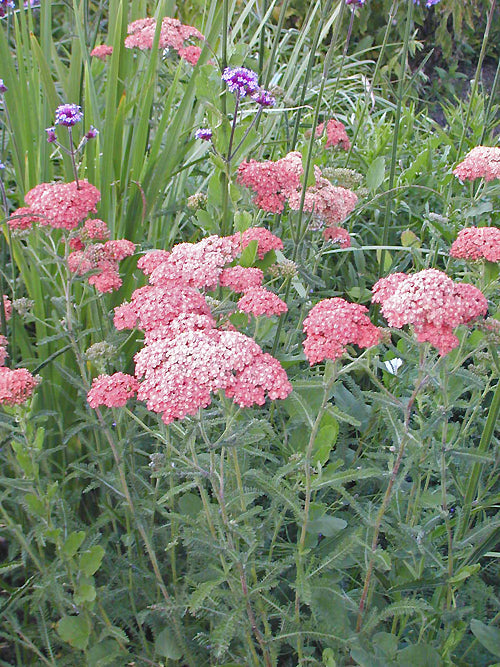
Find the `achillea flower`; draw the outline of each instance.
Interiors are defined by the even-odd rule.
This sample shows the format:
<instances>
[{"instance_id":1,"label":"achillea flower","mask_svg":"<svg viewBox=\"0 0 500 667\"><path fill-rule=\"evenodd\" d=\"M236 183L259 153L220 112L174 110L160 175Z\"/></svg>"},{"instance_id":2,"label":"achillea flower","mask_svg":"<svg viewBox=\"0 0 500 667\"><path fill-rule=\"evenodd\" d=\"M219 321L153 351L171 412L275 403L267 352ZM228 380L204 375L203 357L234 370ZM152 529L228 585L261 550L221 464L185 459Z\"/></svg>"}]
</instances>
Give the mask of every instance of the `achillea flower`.
<instances>
[{"instance_id":1,"label":"achillea flower","mask_svg":"<svg viewBox=\"0 0 500 667\"><path fill-rule=\"evenodd\" d=\"M335 119L329 119L326 124L326 133L327 137L326 148L334 147L338 146L345 151L349 150L351 146L350 140L347 134L345 126L339 121ZM325 127L325 123L320 123L316 129L316 137L321 137Z\"/></svg>"},{"instance_id":2,"label":"achillea flower","mask_svg":"<svg viewBox=\"0 0 500 667\"><path fill-rule=\"evenodd\" d=\"M212 134L213 136L212 130L208 128L200 128L195 131L195 138L201 140L206 141L210 141L212 138Z\"/></svg>"},{"instance_id":3,"label":"achillea flower","mask_svg":"<svg viewBox=\"0 0 500 667\"><path fill-rule=\"evenodd\" d=\"M453 174L462 181L468 180L473 181L478 178L484 178L486 182L500 177L500 147L495 147L477 146L470 151L461 163L453 170Z\"/></svg>"},{"instance_id":4,"label":"achillea flower","mask_svg":"<svg viewBox=\"0 0 500 667\"><path fill-rule=\"evenodd\" d=\"M194 287L213 289L217 286L220 274L226 264L230 263L236 256L238 249L238 243L234 237L219 237L214 235L203 239L197 243L181 243L174 246L170 254L150 275L150 283L154 285L168 286L183 285Z\"/></svg>"},{"instance_id":5,"label":"achillea flower","mask_svg":"<svg viewBox=\"0 0 500 667\"><path fill-rule=\"evenodd\" d=\"M197 62L202 49L184 43L192 38L204 40L204 36L194 27L183 25L177 19L166 17L162 20L159 42L159 49L166 49L171 48L177 52L179 56L194 66ZM128 36L125 40L125 48L138 48L142 50L152 49L153 45L156 28L156 20L153 18L146 18L137 20L128 25Z\"/></svg>"},{"instance_id":6,"label":"achillea flower","mask_svg":"<svg viewBox=\"0 0 500 667\"><path fill-rule=\"evenodd\" d=\"M116 262L121 261L127 257L133 255L135 251L135 244L127 239L121 239L117 240L112 240L104 242L103 250L106 258Z\"/></svg>"},{"instance_id":7,"label":"achillea flower","mask_svg":"<svg viewBox=\"0 0 500 667\"><path fill-rule=\"evenodd\" d=\"M290 394L293 388L287 377L286 373L279 361L266 352L255 357L253 362L236 375L234 379L225 390L226 396L242 407L250 407L256 404L261 405L265 404L266 392L271 400L284 399Z\"/></svg>"},{"instance_id":8,"label":"achillea flower","mask_svg":"<svg viewBox=\"0 0 500 667\"><path fill-rule=\"evenodd\" d=\"M369 310L362 305L350 303L341 298L332 298L321 301L312 308L303 324L303 329L307 335L303 345L306 356L311 366L326 359L338 359L345 353L347 344L355 344L363 348L372 347L380 342L380 330L373 325L366 314Z\"/></svg>"},{"instance_id":9,"label":"achillea flower","mask_svg":"<svg viewBox=\"0 0 500 667\"><path fill-rule=\"evenodd\" d=\"M43 183L30 190L24 198L34 216L38 214L40 224L58 228L74 229L90 213L96 213L96 206L100 199L100 191L85 180L81 180L68 183Z\"/></svg>"},{"instance_id":10,"label":"achillea flower","mask_svg":"<svg viewBox=\"0 0 500 667\"><path fill-rule=\"evenodd\" d=\"M247 290L242 298L238 301L237 308L241 311L258 317L262 315L269 317L287 312L287 304L272 292L262 287L254 287Z\"/></svg>"},{"instance_id":11,"label":"achillea flower","mask_svg":"<svg viewBox=\"0 0 500 667\"><path fill-rule=\"evenodd\" d=\"M353 191L340 187L332 185L329 180L323 177L319 168L315 167L316 182L314 186L308 187L306 191L303 210L307 212L311 212L320 218L328 225L334 226L344 221L347 217L354 209L358 199L357 195ZM296 191L290 194L288 201L289 205L292 210L299 210L301 199L301 192Z\"/></svg>"},{"instance_id":12,"label":"achillea flower","mask_svg":"<svg viewBox=\"0 0 500 667\"><path fill-rule=\"evenodd\" d=\"M470 227L461 230L451 247L450 254L453 257L462 259L473 260L485 259L491 262L500 262L500 229L495 227L484 227L478 228L474 227Z\"/></svg>"},{"instance_id":13,"label":"achillea flower","mask_svg":"<svg viewBox=\"0 0 500 667\"><path fill-rule=\"evenodd\" d=\"M226 67L223 72L222 79L225 81L230 92L236 93L241 97L255 93L258 89L258 76L256 72L244 67L238 67L234 68Z\"/></svg>"},{"instance_id":14,"label":"achillea flower","mask_svg":"<svg viewBox=\"0 0 500 667\"><path fill-rule=\"evenodd\" d=\"M111 268L107 268L94 275L89 276L88 283L96 288L100 293L109 293L119 289L122 285L122 281L117 270Z\"/></svg>"},{"instance_id":15,"label":"achillea flower","mask_svg":"<svg viewBox=\"0 0 500 667\"><path fill-rule=\"evenodd\" d=\"M157 249L146 252L138 261L137 266L145 275L150 275L153 271L158 266L163 262L167 260L170 255L170 252L160 249Z\"/></svg>"},{"instance_id":16,"label":"achillea flower","mask_svg":"<svg viewBox=\"0 0 500 667\"><path fill-rule=\"evenodd\" d=\"M0 367L3 367L5 365L5 361L8 356L9 356L6 347L7 349L8 342L6 337L2 335L0 335Z\"/></svg>"},{"instance_id":17,"label":"achillea flower","mask_svg":"<svg viewBox=\"0 0 500 667\"><path fill-rule=\"evenodd\" d=\"M275 162L271 161L259 162L255 160L245 161L239 164L237 182L255 191L254 203L263 210L274 213L281 213L287 200L300 186L300 178L303 172L301 153L296 151Z\"/></svg>"},{"instance_id":18,"label":"achillea flower","mask_svg":"<svg viewBox=\"0 0 500 667\"><path fill-rule=\"evenodd\" d=\"M230 287L233 291L238 293L247 291L248 289L261 286L263 281L263 273L261 269L252 267L244 267L237 265L235 266L224 269L220 275L219 281L221 286L226 287Z\"/></svg>"},{"instance_id":19,"label":"achillea flower","mask_svg":"<svg viewBox=\"0 0 500 667\"><path fill-rule=\"evenodd\" d=\"M97 269L97 273L88 278L89 284L95 286L99 292L111 292L121 287L122 283L118 270L120 261L134 252L135 246L132 242L122 239L101 244L97 243L88 245L82 250L77 250L68 256L68 267L71 272L81 275Z\"/></svg>"},{"instance_id":20,"label":"achillea flower","mask_svg":"<svg viewBox=\"0 0 500 667\"><path fill-rule=\"evenodd\" d=\"M110 231L107 225L103 220L95 218L96 219L90 219L85 222L79 236L83 241L92 240L99 240L101 241L109 239Z\"/></svg>"},{"instance_id":21,"label":"achillea flower","mask_svg":"<svg viewBox=\"0 0 500 667\"><path fill-rule=\"evenodd\" d=\"M31 228L34 223L42 223L43 218L35 214L35 212L29 207L22 207L14 211L7 220L7 223L12 230L25 230Z\"/></svg>"},{"instance_id":22,"label":"achillea flower","mask_svg":"<svg viewBox=\"0 0 500 667\"><path fill-rule=\"evenodd\" d=\"M460 344L452 330L461 324L465 324L487 312L487 301L481 291L472 285L455 283L443 272L433 269L427 269L412 275L398 274L378 280L373 289L373 302L382 304L381 309L390 326L401 328L407 324L413 325L418 342L428 342L438 349L440 355L445 355Z\"/></svg>"},{"instance_id":23,"label":"achillea flower","mask_svg":"<svg viewBox=\"0 0 500 667\"><path fill-rule=\"evenodd\" d=\"M96 408L101 405L109 407L121 407L125 406L128 400L136 395L140 386L138 381L133 376L120 372L110 375L100 375L93 380L91 388L87 395L87 400L91 408Z\"/></svg>"},{"instance_id":24,"label":"achillea flower","mask_svg":"<svg viewBox=\"0 0 500 667\"><path fill-rule=\"evenodd\" d=\"M6 320L8 321L11 318L12 314L12 304L9 298L5 295L3 297L3 306Z\"/></svg>"},{"instance_id":25,"label":"achillea flower","mask_svg":"<svg viewBox=\"0 0 500 667\"><path fill-rule=\"evenodd\" d=\"M243 249L247 247L251 241L257 241L257 255L260 260L264 259L265 255L270 251L276 249L280 250L283 249L283 243L281 239L273 234L265 228L261 227L250 227L242 233L238 233L233 236Z\"/></svg>"},{"instance_id":26,"label":"achillea flower","mask_svg":"<svg viewBox=\"0 0 500 667\"><path fill-rule=\"evenodd\" d=\"M329 226L324 229L323 234L323 238L328 241L329 239L333 243L338 245L342 248L347 248L351 247L351 238L348 231L342 228L335 226Z\"/></svg>"},{"instance_id":27,"label":"achillea flower","mask_svg":"<svg viewBox=\"0 0 500 667\"><path fill-rule=\"evenodd\" d=\"M89 56L98 58L103 61L105 61L107 57L112 55L113 51L113 47L105 44L97 45L91 52Z\"/></svg>"},{"instance_id":28,"label":"achillea flower","mask_svg":"<svg viewBox=\"0 0 500 667\"><path fill-rule=\"evenodd\" d=\"M55 125L59 124L68 127L72 127L83 120L83 114L79 105L73 104L64 104L57 107L55 113Z\"/></svg>"},{"instance_id":29,"label":"achillea flower","mask_svg":"<svg viewBox=\"0 0 500 667\"><path fill-rule=\"evenodd\" d=\"M27 370L23 368L12 370L5 367L0 367L0 404L5 404L10 406L24 403L32 394L37 384L37 379Z\"/></svg>"}]
</instances>

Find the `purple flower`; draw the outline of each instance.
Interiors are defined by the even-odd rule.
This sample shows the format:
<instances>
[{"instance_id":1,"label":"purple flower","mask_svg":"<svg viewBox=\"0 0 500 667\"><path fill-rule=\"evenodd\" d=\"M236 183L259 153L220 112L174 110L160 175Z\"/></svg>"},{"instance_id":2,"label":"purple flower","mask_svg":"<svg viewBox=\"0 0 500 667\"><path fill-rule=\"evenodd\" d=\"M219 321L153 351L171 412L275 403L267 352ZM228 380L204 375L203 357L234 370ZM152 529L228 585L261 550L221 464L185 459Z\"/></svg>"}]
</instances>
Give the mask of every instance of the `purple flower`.
<instances>
[{"instance_id":1,"label":"purple flower","mask_svg":"<svg viewBox=\"0 0 500 667\"><path fill-rule=\"evenodd\" d=\"M0 79L0 93L5 93L8 89L6 85L4 83L3 79Z\"/></svg>"},{"instance_id":2,"label":"purple flower","mask_svg":"<svg viewBox=\"0 0 500 667\"><path fill-rule=\"evenodd\" d=\"M45 129L45 130L47 134L47 141L48 143L52 143L56 142L56 136L55 127L53 126L51 127Z\"/></svg>"},{"instance_id":3,"label":"purple flower","mask_svg":"<svg viewBox=\"0 0 500 667\"><path fill-rule=\"evenodd\" d=\"M276 100L269 92L262 88L259 88L256 92L252 94L252 98L255 102L263 107L271 107L276 104Z\"/></svg>"},{"instance_id":4,"label":"purple flower","mask_svg":"<svg viewBox=\"0 0 500 667\"><path fill-rule=\"evenodd\" d=\"M195 131L195 138L198 139L205 141L210 141L212 138L212 130L208 128L201 128Z\"/></svg>"},{"instance_id":5,"label":"purple flower","mask_svg":"<svg viewBox=\"0 0 500 667\"><path fill-rule=\"evenodd\" d=\"M83 120L83 114L79 105L73 104L64 104L57 107L55 114L55 124L63 125L67 127L71 127Z\"/></svg>"},{"instance_id":6,"label":"purple flower","mask_svg":"<svg viewBox=\"0 0 500 667\"><path fill-rule=\"evenodd\" d=\"M98 130L91 125L85 136L86 139L89 140L96 138L99 132L98 131Z\"/></svg>"},{"instance_id":7,"label":"purple flower","mask_svg":"<svg viewBox=\"0 0 500 667\"><path fill-rule=\"evenodd\" d=\"M0 162L0 170L4 170L6 167L4 163L2 162Z\"/></svg>"},{"instance_id":8,"label":"purple flower","mask_svg":"<svg viewBox=\"0 0 500 667\"><path fill-rule=\"evenodd\" d=\"M12 8L11 9L15 8L15 4L13 0L0 0L0 18L5 16L8 12L8 8Z\"/></svg>"},{"instance_id":9,"label":"purple flower","mask_svg":"<svg viewBox=\"0 0 500 667\"><path fill-rule=\"evenodd\" d=\"M349 5L362 6L365 4L365 0L346 0L346 4Z\"/></svg>"},{"instance_id":10,"label":"purple flower","mask_svg":"<svg viewBox=\"0 0 500 667\"><path fill-rule=\"evenodd\" d=\"M233 93L237 93L242 97L255 92L258 88L258 74L251 70L243 67L232 68L226 67L223 72L222 78L227 84L229 91Z\"/></svg>"}]
</instances>

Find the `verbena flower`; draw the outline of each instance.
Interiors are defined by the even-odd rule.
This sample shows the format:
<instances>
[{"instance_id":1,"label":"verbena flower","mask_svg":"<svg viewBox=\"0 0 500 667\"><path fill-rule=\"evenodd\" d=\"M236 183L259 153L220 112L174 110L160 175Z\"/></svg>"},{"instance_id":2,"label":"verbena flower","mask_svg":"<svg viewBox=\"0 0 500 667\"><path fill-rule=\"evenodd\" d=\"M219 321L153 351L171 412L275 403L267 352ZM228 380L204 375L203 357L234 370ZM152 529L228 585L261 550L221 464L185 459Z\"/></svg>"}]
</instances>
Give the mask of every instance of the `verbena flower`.
<instances>
[{"instance_id":1,"label":"verbena flower","mask_svg":"<svg viewBox=\"0 0 500 667\"><path fill-rule=\"evenodd\" d=\"M487 312L487 300L478 288L472 285L454 283L444 272L434 269L427 269L408 276L403 273L398 273L379 280L372 289L374 303L380 303L382 313L387 320L390 326L401 328L406 325L413 325L418 342L428 342L439 350L439 354L444 355L459 345L459 340L453 333L453 329L462 324L468 323Z\"/></svg>"},{"instance_id":2,"label":"verbena flower","mask_svg":"<svg viewBox=\"0 0 500 667\"><path fill-rule=\"evenodd\" d=\"M500 262L500 229L495 227L484 227L478 228L474 227L470 227L460 230L457 238L453 243L450 250L450 256L457 258L471 260L485 259L492 262Z\"/></svg>"},{"instance_id":3,"label":"verbena flower","mask_svg":"<svg viewBox=\"0 0 500 667\"><path fill-rule=\"evenodd\" d=\"M8 12L9 8L14 10L15 6L14 0L0 0L0 18L5 16Z\"/></svg>"},{"instance_id":4,"label":"verbena flower","mask_svg":"<svg viewBox=\"0 0 500 667\"><path fill-rule=\"evenodd\" d=\"M311 309L303 324L303 329L306 334L306 338L303 344L305 354L311 366L327 359L337 360L345 353L347 344L355 344L362 348L372 347L380 342L380 331L370 320L366 314L369 310L362 305L350 303L341 298L336 297L329 299L322 300Z\"/></svg>"},{"instance_id":5,"label":"verbena flower","mask_svg":"<svg viewBox=\"0 0 500 667\"><path fill-rule=\"evenodd\" d=\"M83 120L83 114L79 105L73 104L65 104L58 106L55 112L55 125L62 125L68 127L72 127Z\"/></svg>"},{"instance_id":6,"label":"verbena flower","mask_svg":"<svg viewBox=\"0 0 500 667\"><path fill-rule=\"evenodd\" d=\"M4 79L0 79L0 93L3 93L7 92L8 89L3 80Z\"/></svg>"},{"instance_id":7,"label":"verbena flower","mask_svg":"<svg viewBox=\"0 0 500 667\"><path fill-rule=\"evenodd\" d=\"M266 90L261 88L252 94L252 99L258 104L263 107L271 107L276 105L276 99Z\"/></svg>"},{"instance_id":8,"label":"verbena flower","mask_svg":"<svg viewBox=\"0 0 500 667\"><path fill-rule=\"evenodd\" d=\"M195 131L195 138L198 139L205 141L209 141L212 139L213 133L211 129L207 128L200 128Z\"/></svg>"},{"instance_id":9,"label":"verbena flower","mask_svg":"<svg viewBox=\"0 0 500 667\"><path fill-rule=\"evenodd\" d=\"M256 72L244 67L238 67L234 68L227 67L223 70L222 78L226 83L230 92L234 93L238 93L241 98L256 92L259 87L258 84L258 76Z\"/></svg>"},{"instance_id":10,"label":"verbena flower","mask_svg":"<svg viewBox=\"0 0 500 667\"><path fill-rule=\"evenodd\" d=\"M87 140L89 140L93 139L97 137L99 133L97 129L91 125L88 131L84 135Z\"/></svg>"},{"instance_id":11,"label":"verbena flower","mask_svg":"<svg viewBox=\"0 0 500 667\"><path fill-rule=\"evenodd\" d=\"M56 133L55 128L54 126L44 129L47 134L47 142L49 143L53 143L57 141Z\"/></svg>"}]
</instances>

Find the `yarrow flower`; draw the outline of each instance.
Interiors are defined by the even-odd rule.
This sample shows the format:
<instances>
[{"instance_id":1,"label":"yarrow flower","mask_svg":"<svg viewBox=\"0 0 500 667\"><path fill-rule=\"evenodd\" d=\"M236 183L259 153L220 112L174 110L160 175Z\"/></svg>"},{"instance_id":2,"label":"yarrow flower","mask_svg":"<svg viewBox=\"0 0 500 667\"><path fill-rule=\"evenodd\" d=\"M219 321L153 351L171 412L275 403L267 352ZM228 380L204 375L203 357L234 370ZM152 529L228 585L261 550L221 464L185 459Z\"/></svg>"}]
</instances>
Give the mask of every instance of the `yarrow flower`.
<instances>
[{"instance_id":1,"label":"yarrow flower","mask_svg":"<svg viewBox=\"0 0 500 667\"><path fill-rule=\"evenodd\" d=\"M274 315L280 315L288 310L287 304L274 293L260 286L258 287L253 287L247 290L242 298L238 302L237 306L240 311L247 313L252 314L256 317L263 315L270 317Z\"/></svg>"},{"instance_id":2,"label":"yarrow flower","mask_svg":"<svg viewBox=\"0 0 500 667\"><path fill-rule=\"evenodd\" d=\"M347 344L355 344L363 348L372 347L380 342L380 330L373 325L366 314L369 310L362 305L350 303L341 298L336 297L321 301L312 308L303 324L303 330L307 334L303 345L306 356L311 366L326 359L336 360L345 353Z\"/></svg>"},{"instance_id":3,"label":"yarrow flower","mask_svg":"<svg viewBox=\"0 0 500 667\"><path fill-rule=\"evenodd\" d=\"M296 151L290 153L276 162L270 161L259 162L255 160L245 161L239 164L237 182L255 191L254 203L263 210L274 213L281 213L287 200L300 186L300 178L303 173L302 160L301 154Z\"/></svg>"},{"instance_id":4,"label":"yarrow flower","mask_svg":"<svg viewBox=\"0 0 500 667\"><path fill-rule=\"evenodd\" d=\"M219 282L221 286L230 287L235 293L244 292L252 288L261 286L263 281L263 272L261 269L253 267L244 267L237 265L235 266L226 268L221 272Z\"/></svg>"},{"instance_id":5,"label":"yarrow flower","mask_svg":"<svg viewBox=\"0 0 500 667\"><path fill-rule=\"evenodd\" d=\"M478 178L484 178L486 182L500 177L500 147L495 147L477 146L470 151L461 163L453 170L453 174L462 181L468 180L473 181Z\"/></svg>"},{"instance_id":6,"label":"yarrow flower","mask_svg":"<svg viewBox=\"0 0 500 667\"><path fill-rule=\"evenodd\" d=\"M2 366L0 369L0 404L5 404L11 406L24 403L32 394L37 384L37 379L27 370L23 368L13 370Z\"/></svg>"},{"instance_id":7,"label":"yarrow flower","mask_svg":"<svg viewBox=\"0 0 500 667\"><path fill-rule=\"evenodd\" d=\"M5 317L7 321L11 318L12 314L12 304L9 298L5 295L3 297L3 306Z\"/></svg>"},{"instance_id":8,"label":"yarrow flower","mask_svg":"<svg viewBox=\"0 0 500 667\"><path fill-rule=\"evenodd\" d=\"M43 218L35 214L31 208L27 207L21 207L12 213L7 220L7 223L11 230L25 230L31 228L34 223L43 223Z\"/></svg>"},{"instance_id":9,"label":"yarrow flower","mask_svg":"<svg viewBox=\"0 0 500 667\"><path fill-rule=\"evenodd\" d=\"M58 106L55 112L55 125L59 124L68 127L72 127L83 120L83 114L79 105L73 104L64 104L59 106Z\"/></svg>"},{"instance_id":10,"label":"yarrow flower","mask_svg":"<svg viewBox=\"0 0 500 667\"><path fill-rule=\"evenodd\" d=\"M91 51L90 56L95 57L103 61L108 57L112 55L113 51L113 46L102 44L97 46Z\"/></svg>"},{"instance_id":11,"label":"yarrow flower","mask_svg":"<svg viewBox=\"0 0 500 667\"><path fill-rule=\"evenodd\" d=\"M139 389L139 383L136 378L130 375L119 372L112 375L100 375L93 380L91 388L87 395L87 400L91 408L96 408L101 405L109 407L123 407L129 399L134 397L137 393Z\"/></svg>"},{"instance_id":12,"label":"yarrow flower","mask_svg":"<svg viewBox=\"0 0 500 667\"><path fill-rule=\"evenodd\" d=\"M7 348L8 342L6 337L2 335L0 335L0 367L4 366L5 365L5 361L8 356Z\"/></svg>"},{"instance_id":13,"label":"yarrow flower","mask_svg":"<svg viewBox=\"0 0 500 667\"><path fill-rule=\"evenodd\" d=\"M261 227L250 227L243 232L235 234L233 238L240 245L242 250L246 248L251 241L257 241L257 255L260 260L264 259L265 255L272 250L283 250L283 243L281 239L265 228Z\"/></svg>"},{"instance_id":14,"label":"yarrow flower","mask_svg":"<svg viewBox=\"0 0 500 667\"><path fill-rule=\"evenodd\" d=\"M457 238L453 243L450 250L450 256L457 258L471 260L485 259L491 262L500 262L500 229L495 227L483 227L479 228L473 227L469 227L460 231Z\"/></svg>"},{"instance_id":15,"label":"yarrow flower","mask_svg":"<svg viewBox=\"0 0 500 667\"><path fill-rule=\"evenodd\" d=\"M323 234L324 239L338 245L342 248L347 248L351 247L351 238L348 231L342 228L335 226L329 226L324 229Z\"/></svg>"},{"instance_id":16,"label":"yarrow flower","mask_svg":"<svg viewBox=\"0 0 500 667\"><path fill-rule=\"evenodd\" d=\"M92 212L96 212L96 206L100 199L100 191L85 180L81 180L68 183L43 183L30 190L25 196L25 200L30 209L23 209L23 215L29 213L42 225L46 225L56 228L73 229ZM13 224L12 217L8 221L9 226L19 228L19 224ZM15 215L19 215L20 208Z\"/></svg>"},{"instance_id":17,"label":"yarrow flower","mask_svg":"<svg viewBox=\"0 0 500 667\"><path fill-rule=\"evenodd\" d=\"M487 300L478 288L472 285L454 283L444 272L433 269L427 269L409 276L403 273L398 273L379 280L372 289L374 303L380 303L382 313L392 327L401 328L407 324L413 325L418 342L428 342L436 348L440 355L445 355L459 345L459 340L453 333L453 329L462 324L468 323L487 312Z\"/></svg>"},{"instance_id":18,"label":"yarrow flower","mask_svg":"<svg viewBox=\"0 0 500 667\"><path fill-rule=\"evenodd\" d=\"M77 250L68 256L68 267L70 271L82 276L90 271L96 270L97 272L88 278L89 284L95 286L99 292L111 292L121 287L122 281L119 275L119 261L133 254L135 250L135 244L125 239L104 242L104 244L90 244L82 250Z\"/></svg>"},{"instance_id":19,"label":"yarrow flower","mask_svg":"<svg viewBox=\"0 0 500 667\"><path fill-rule=\"evenodd\" d=\"M213 134L211 129L207 128L200 128L195 131L195 138L198 139L205 141L210 141L212 138Z\"/></svg>"},{"instance_id":20,"label":"yarrow flower","mask_svg":"<svg viewBox=\"0 0 500 667\"><path fill-rule=\"evenodd\" d=\"M327 137L326 148L334 147L338 146L345 151L349 150L351 146L351 143L344 125L339 121L335 119L329 119L326 124L326 133ZM321 137L325 127L325 123L320 123L316 129L316 137Z\"/></svg>"},{"instance_id":21,"label":"yarrow flower","mask_svg":"<svg viewBox=\"0 0 500 667\"><path fill-rule=\"evenodd\" d=\"M241 97L255 93L258 89L258 76L256 72L244 67L238 67L234 68L226 67L223 72L222 78L226 83L230 92L238 94Z\"/></svg>"},{"instance_id":22,"label":"yarrow flower","mask_svg":"<svg viewBox=\"0 0 500 667\"><path fill-rule=\"evenodd\" d=\"M196 28L182 24L177 19L166 17L162 20L160 32L159 45L159 49L167 49L171 48L177 52L179 56L188 62L192 65L196 64L201 53L201 48L197 46L186 44L186 41L192 38L204 40L204 36ZM128 27L128 36L125 40L125 48L137 48L144 50L153 48L154 38L156 30L156 20L153 18L147 18L134 21Z\"/></svg>"}]
</instances>

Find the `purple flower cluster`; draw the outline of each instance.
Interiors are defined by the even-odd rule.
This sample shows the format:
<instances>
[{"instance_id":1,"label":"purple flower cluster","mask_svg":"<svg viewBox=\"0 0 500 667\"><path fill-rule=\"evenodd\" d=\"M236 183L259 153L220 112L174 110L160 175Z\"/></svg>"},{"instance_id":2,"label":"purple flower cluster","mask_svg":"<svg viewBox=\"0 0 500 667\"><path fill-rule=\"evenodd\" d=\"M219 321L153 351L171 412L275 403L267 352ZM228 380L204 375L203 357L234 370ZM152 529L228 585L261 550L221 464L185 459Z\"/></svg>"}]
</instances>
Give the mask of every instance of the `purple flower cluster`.
<instances>
[{"instance_id":1,"label":"purple flower cluster","mask_svg":"<svg viewBox=\"0 0 500 667\"><path fill-rule=\"evenodd\" d=\"M0 0L0 18L5 16L8 12L8 9L11 8L11 9L15 8L15 4L13 0Z\"/></svg>"},{"instance_id":2,"label":"purple flower cluster","mask_svg":"<svg viewBox=\"0 0 500 667\"><path fill-rule=\"evenodd\" d=\"M243 97L250 93L250 95L258 90L258 74L248 68L242 67L233 68L227 67L223 70L222 79L226 82L230 92L239 94L240 97Z\"/></svg>"},{"instance_id":3,"label":"purple flower cluster","mask_svg":"<svg viewBox=\"0 0 500 667\"><path fill-rule=\"evenodd\" d=\"M0 79L0 93L5 93L8 89L3 80L4 79Z\"/></svg>"},{"instance_id":4,"label":"purple flower cluster","mask_svg":"<svg viewBox=\"0 0 500 667\"><path fill-rule=\"evenodd\" d=\"M83 114L79 105L73 104L64 104L57 107L55 114L55 125L62 125L68 127L72 127L83 120Z\"/></svg>"},{"instance_id":5,"label":"purple flower cluster","mask_svg":"<svg viewBox=\"0 0 500 667\"><path fill-rule=\"evenodd\" d=\"M212 130L208 128L200 128L195 131L195 138L198 139L205 141L210 141L212 138Z\"/></svg>"}]
</instances>

